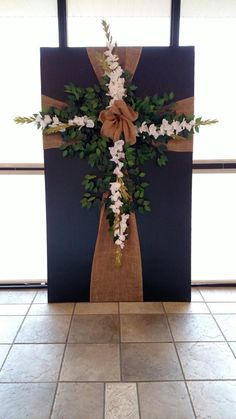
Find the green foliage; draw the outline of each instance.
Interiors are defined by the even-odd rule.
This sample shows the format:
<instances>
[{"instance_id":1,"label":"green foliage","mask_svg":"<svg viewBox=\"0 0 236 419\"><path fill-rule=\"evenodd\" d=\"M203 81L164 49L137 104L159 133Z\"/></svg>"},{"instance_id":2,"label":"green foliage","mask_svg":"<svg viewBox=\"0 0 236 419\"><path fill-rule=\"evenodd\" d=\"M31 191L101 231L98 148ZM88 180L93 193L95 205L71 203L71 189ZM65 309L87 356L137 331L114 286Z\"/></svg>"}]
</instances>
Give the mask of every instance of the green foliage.
<instances>
[{"instance_id":1,"label":"green foliage","mask_svg":"<svg viewBox=\"0 0 236 419\"><path fill-rule=\"evenodd\" d=\"M81 200L81 206L88 209L93 206L104 204L107 210L107 217L111 229L114 222L114 214L110 208L111 202L109 195L110 183L116 181L116 177L113 173L115 165L111 160L109 148L113 145L113 141L101 135L101 123L99 119L100 112L108 107L109 101L106 85L110 79L106 75L101 86L96 85L86 88L76 87L72 82L64 87L68 96L67 105L63 109L51 108L41 113L42 116L48 114L52 116L57 115L61 123L66 123L76 115L78 116L86 114L95 124L93 129L75 126L70 127L61 133L63 142L61 147L62 155L67 158L77 157L87 160L89 166L95 172L86 175L83 181L85 192ZM151 204L145 194L149 184L145 180L146 175L142 167L148 160L155 160L160 167L165 166L168 160L166 154L167 148L166 146L170 138L166 136L159 137L157 141L146 132L137 136L137 141L135 145L125 143L124 150L125 154L124 165L124 183L130 199L123 199L123 212L128 213L136 211L142 214L151 210ZM141 98L135 96L136 87L130 82L131 78L128 72L124 70L125 84L127 94L126 101L140 114L135 124L138 128L144 120L148 124L152 123L156 125L161 124L163 117L170 122L176 119L182 120L184 116L176 116L172 102L174 95L172 93ZM109 27L106 26L107 38L110 39ZM188 132L183 132L183 136L188 136Z\"/></svg>"}]
</instances>

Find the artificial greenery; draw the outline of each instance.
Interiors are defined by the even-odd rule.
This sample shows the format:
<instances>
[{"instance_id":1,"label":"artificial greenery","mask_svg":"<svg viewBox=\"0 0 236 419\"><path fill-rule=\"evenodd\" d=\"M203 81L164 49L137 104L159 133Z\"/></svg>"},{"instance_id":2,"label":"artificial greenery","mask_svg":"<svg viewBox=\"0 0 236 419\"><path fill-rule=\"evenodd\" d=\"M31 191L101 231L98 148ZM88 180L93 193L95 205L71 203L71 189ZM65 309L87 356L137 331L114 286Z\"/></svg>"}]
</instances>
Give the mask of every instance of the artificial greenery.
<instances>
[{"instance_id":1,"label":"artificial greenery","mask_svg":"<svg viewBox=\"0 0 236 419\"><path fill-rule=\"evenodd\" d=\"M16 123L37 123L38 128L43 128L44 134L51 134L60 133L62 140L61 150L64 158L72 158L78 155L80 159L86 159L90 168L83 181L85 192L81 200L81 206L88 209L96 205L105 205L109 226L116 243L118 233L114 233L121 224L121 215L115 213L112 207L111 185L118 181L122 200L122 207L121 214L129 214L133 212L145 213L151 211L151 204L148 198L148 183L145 179L146 174L143 168L144 163L149 160L154 160L159 167L165 166L168 160L167 153L167 143L174 138L188 139L194 132L198 132L200 125L207 125L218 121L207 120L203 121L201 117L194 119L193 115L179 115L175 112L174 93L155 94L151 97L147 96L143 98L136 96L136 87L131 80L131 76L126 69L121 71L120 81L124 82L125 94L122 94L122 99L138 115L135 121L135 128L137 132L136 143L132 145L128 142L124 142L123 151L125 156L122 160L122 176L117 176L114 172L116 165L111 158L110 148L114 146L113 140L101 134L102 123L100 117L102 111L111 107L111 98L112 94L109 87L110 78L113 71L111 64L116 64L118 57L111 52L117 46L112 44L112 38L109 31L109 26L103 20L102 24L108 43L108 53L96 56L104 71L103 79L100 86L96 85L85 88L78 87L71 83L65 86L67 97L66 105L61 109L54 107L43 109L41 113L28 118L20 117L15 118ZM181 129L181 136L165 133L156 137L149 129L143 130L139 129L143 123L157 127L161 127L163 120L170 124L185 121L191 127ZM92 126L69 123L76 117L89 119ZM58 122L54 124L49 123L42 125L43 117L52 120L57 117ZM119 140L126 140L123 131ZM119 91L119 82L116 87Z\"/></svg>"},{"instance_id":2,"label":"artificial greenery","mask_svg":"<svg viewBox=\"0 0 236 419\"><path fill-rule=\"evenodd\" d=\"M96 170L96 174L91 171L84 177L83 184L86 192L81 200L82 207L90 208L94 205L104 203L108 212L108 217L111 218L109 225L113 225L113 213L109 210L110 200L108 195L111 182L115 182L116 178L113 172L115 166L111 159L108 146L112 146L113 141L101 135L101 124L98 119L100 112L108 106L109 100L107 96L106 77L104 77L104 83L100 86L96 85L86 88L77 87L72 83L65 86L65 91L68 95L67 106L60 110L54 107L42 110L41 115L58 116L61 122L65 123L75 115L84 114L94 120L95 125L92 130L86 127L80 128L69 125L65 131L61 132L62 140L61 148L63 157L70 158L79 155L80 159L87 159L89 167ZM146 132L139 136L135 145L125 144L124 181L128 194L133 200L127 199L125 212L133 212L137 209L141 214L150 210L150 202L146 196L146 190L148 183L144 180L145 176L142 166L147 160L155 159L158 166L165 166L168 160L166 146L171 137L163 136L156 140ZM135 124L138 128L144 120L148 123L161 124L163 117L169 121L176 120L182 121L185 115L177 115L174 110L173 93L160 96L156 94L152 97L139 98L135 96L136 86L130 83L130 74L125 70L124 75L127 82L126 86L127 92L126 102L139 112L139 117ZM45 133L52 134L57 131L53 127L45 129ZM189 137L189 131L181 132L181 137ZM187 121L192 119L192 115L185 117ZM96 175L98 170L100 174Z\"/></svg>"}]
</instances>

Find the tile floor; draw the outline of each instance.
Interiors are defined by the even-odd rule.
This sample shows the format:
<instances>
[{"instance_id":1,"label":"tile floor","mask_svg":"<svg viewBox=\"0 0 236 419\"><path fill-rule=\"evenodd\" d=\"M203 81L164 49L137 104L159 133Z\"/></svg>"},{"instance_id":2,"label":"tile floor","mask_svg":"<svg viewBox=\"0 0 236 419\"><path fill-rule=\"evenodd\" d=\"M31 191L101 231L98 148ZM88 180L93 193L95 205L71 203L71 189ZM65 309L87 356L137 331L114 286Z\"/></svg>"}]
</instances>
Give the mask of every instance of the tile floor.
<instances>
[{"instance_id":1,"label":"tile floor","mask_svg":"<svg viewBox=\"0 0 236 419\"><path fill-rule=\"evenodd\" d=\"M16 291L0 290L0 419L192 419L236 419L236 287L194 287L192 291L192 303L87 303L47 304L47 295L45 290L32 290Z\"/></svg>"}]
</instances>

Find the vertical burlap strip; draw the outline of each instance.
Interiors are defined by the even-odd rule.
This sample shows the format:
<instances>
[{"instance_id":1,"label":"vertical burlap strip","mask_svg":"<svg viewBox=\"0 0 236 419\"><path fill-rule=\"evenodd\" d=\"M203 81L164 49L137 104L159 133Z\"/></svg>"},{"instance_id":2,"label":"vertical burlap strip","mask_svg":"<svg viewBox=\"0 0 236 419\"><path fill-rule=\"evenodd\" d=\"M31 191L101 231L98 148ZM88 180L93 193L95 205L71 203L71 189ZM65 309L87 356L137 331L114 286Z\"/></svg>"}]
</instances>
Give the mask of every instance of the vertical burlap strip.
<instances>
[{"instance_id":1,"label":"vertical burlap strip","mask_svg":"<svg viewBox=\"0 0 236 419\"><path fill-rule=\"evenodd\" d=\"M111 301L143 301L142 267L139 240L135 215L131 214L129 221L129 236L125 243L122 256L122 264L119 268L115 266L115 253L116 247L108 230L108 222L106 218L106 213L103 206L101 210L99 227L94 255L93 260L91 276L90 295L90 301L94 302Z\"/></svg>"},{"instance_id":2,"label":"vertical burlap strip","mask_svg":"<svg viewBox=\"0 0 236 419\"><path fill-rule=\"evenodd\" d=\"M119 62L123 69L128 70L131 75L134 75L142 52L142 47L117 47L117 54L119 57ZM103 81L102 80L103 74L103 70L100 65L97 59L97 53L103 53L107 48L100 47L98 48L90 47L86 49L91 64L97 77L99 82Z\"/></svg>"},{"instance_id":3,"label":"vertical burlap strip","mask_svg":"<svg viewBox=\"0 0 236 419\"><path fill-rule=\"evenodd\" d=\"M125 247L122 253L122 263L121 267L115 267L115 253L116 247L108 230L108 224L105 211L103 207L101 210L99 227L92 266L90 290L90 301L143 301L143 292L142 269L140 247L136 221L135 214L131 215L129 221L129 236L125 243ZM119 56L119 61L122 67L126 69L132 74L134 74L140 58L142 48L118 48L117 52ZM97 52L104 52L105 48L87 48L87 52L91 63L99 81L101 81L103 73L97 61L96 56Z\"/></svg>"}]
</instances>

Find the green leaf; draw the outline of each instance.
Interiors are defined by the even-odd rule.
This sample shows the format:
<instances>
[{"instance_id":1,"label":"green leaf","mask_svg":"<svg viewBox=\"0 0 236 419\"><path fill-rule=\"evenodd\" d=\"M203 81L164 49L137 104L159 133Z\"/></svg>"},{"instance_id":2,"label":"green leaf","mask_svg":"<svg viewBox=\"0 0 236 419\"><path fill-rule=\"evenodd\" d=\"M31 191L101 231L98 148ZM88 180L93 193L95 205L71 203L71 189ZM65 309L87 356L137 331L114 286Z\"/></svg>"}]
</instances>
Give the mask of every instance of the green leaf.
<instances>
[{"instance_id":1,"label":"green leaf","mask_svg":"<svg viewBox=\"0 0 236 419\"><path fill-rule=\"evenodd\" d=\"M94 175L87 175L84 177L88 180L92 180L96 178L98 176Z\"/></svg>"},{"instance_id":2,"label":"green leaf","mask_svg":"<svg viewBox=\"0 0 236 419\"><path fill-rule=\"evenodd\" d=\"M161 167L165 166L168 160L167 156L163 154L161 156L157 158L157 162L160 167Z\"/></svg>"}]
</instances>

